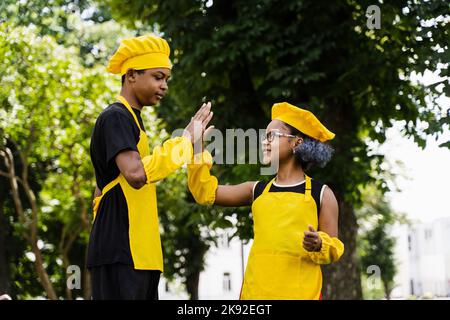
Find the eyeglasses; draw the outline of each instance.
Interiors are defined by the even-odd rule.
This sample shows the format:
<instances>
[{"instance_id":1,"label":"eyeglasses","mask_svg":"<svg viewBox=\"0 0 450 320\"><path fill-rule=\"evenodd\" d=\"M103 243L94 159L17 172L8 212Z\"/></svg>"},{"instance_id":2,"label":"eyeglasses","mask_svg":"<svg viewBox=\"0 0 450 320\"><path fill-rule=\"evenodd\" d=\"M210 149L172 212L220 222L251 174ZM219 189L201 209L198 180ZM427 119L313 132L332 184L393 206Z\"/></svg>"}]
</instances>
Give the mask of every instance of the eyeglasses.
<instances>
[{"instance_id":1,"label":"eyeglasses","mask_svg":"<svg viewBox=\"0 0 450 320\"><path fill-rule=\"evenodd\" d=\"M266 132L266 133L263 140L266 140L270 143L274 140L275 136L282 137L287 137L294 138L297 136L293 135L282 133L276 130L271 130L273 131Z\"/></svg>"}]
</instances>

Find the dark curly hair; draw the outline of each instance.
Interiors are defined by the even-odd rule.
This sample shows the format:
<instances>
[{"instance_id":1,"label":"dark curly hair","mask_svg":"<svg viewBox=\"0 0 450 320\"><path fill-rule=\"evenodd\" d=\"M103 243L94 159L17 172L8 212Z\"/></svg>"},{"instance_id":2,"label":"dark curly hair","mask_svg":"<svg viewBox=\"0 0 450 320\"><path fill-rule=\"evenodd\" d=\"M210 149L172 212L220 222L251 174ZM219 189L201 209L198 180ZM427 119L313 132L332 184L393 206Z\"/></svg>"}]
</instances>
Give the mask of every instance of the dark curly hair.
<instances>
[{"instance_id":1,"label":"dark curly hair","mask_svg":"<svg viewBox=\"0 0 450 320\"><path fill-rule=\"evenodd\" d=\"M290 130L290 134L298 136L302 138L304 141L294 148L294 154L298 162L303 169L308 169L313 166L317 166L323 168L328 163L332 156L334 152L333 148L327 144L321 142L301 132L297 129L286 123L283 124Z\"/></svg>"}]
</instances>

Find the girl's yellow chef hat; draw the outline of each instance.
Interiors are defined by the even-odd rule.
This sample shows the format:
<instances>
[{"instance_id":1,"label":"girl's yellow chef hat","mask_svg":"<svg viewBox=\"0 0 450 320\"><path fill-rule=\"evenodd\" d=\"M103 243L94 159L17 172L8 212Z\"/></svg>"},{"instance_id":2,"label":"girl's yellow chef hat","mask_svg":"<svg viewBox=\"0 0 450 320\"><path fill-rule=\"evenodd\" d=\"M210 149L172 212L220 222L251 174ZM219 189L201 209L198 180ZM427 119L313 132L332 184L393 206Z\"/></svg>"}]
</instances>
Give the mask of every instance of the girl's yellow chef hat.
<instances>
[{"instance_id":1,"label":"girl's yellow chef hat","mask_svg":"<svg viewBox=\"0 0 450 320\"><path fill-rule=\"evenodd\" d=\"M279 120L284 122L288 124L297 129L303 133L313 138L322 142L333 139L336 135L330 131L316 118L314 114L307 110L297 107L286 102L276 103L272 106L272 120Z\"/></svg>"}]
</instances>

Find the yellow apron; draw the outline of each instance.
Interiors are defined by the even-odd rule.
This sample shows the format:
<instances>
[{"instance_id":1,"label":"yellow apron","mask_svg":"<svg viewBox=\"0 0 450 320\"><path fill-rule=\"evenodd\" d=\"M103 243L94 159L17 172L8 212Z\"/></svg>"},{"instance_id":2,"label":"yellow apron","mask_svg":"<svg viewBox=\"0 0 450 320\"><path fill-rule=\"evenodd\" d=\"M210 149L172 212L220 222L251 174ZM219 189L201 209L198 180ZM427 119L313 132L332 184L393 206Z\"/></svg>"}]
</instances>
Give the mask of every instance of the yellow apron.
<instances>
[{"instance_id":1,"label":"yellow apron","mask_svg":"<svg viewBox=\"0 0 450 320\"><path fill-rule=\"evenodd\" d=\"M316 208L316 204L311 195L311 178L305 175L305 194L290 192L268 192L275 178L267 184L262 194L253 202L252 209L254 224L254 241L249 256L240 299L259 299L263 300L282 299L319 299L322 285L322 275L320 266L312 262L302 244L305 231L310 223L317 231L318 219Z\"/></svg>"},{"instance_id":2,"label":"yellow apron","mask_svg":"<svg viewBox=\"0 0 450 320\"><path fill-rule=\"evenodd\" d=\"M157 211L156 192L156 187L155 183L148 183L138 190L130 186L122 174L120 173L118 177L112 181L103 188L101 196L94 198L94 221L101 200L104 195L115 186L119 184L124 194L128 209L129 231L129 241L131 253L135 269L146 270L158 270L163 271L163 258L161 244ZM141 158L150 155L149 143L146 133L142 129L136 116L131 107L124 97L120 96L117 99L124 104L133 117L140 131L139 141L137 147Z\"/></svg>"}]
</instances>

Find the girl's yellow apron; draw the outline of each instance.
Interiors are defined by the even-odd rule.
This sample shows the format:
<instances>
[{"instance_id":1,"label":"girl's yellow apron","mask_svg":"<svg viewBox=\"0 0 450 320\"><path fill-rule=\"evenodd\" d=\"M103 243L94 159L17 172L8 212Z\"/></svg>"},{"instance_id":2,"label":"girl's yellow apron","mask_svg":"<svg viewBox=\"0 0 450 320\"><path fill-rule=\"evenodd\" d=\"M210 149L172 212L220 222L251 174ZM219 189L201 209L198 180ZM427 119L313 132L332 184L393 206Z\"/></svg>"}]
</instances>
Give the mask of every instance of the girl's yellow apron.
<instances>
[{"instance_id":1,"label":"girl's yellow apron","mask_svg":"<svg viewBox=\"0 0 450 320\"><path fill-rule=\"evenodd\" d=\"M161 245L157 210L156 191L156 187L155 183L148 183L138 190L130 186L122 174L120 173L118 177L105 186L102 191L102 195L94 199L94 221L101 200L104 195L115 186L119 184L124 194L128 208L129 230L129 240L131 253L135 269L148 270L158 270L163 271L163 258ZM119 101L124 104L133 117L140 131L139 141L137 147L141 158L150 155L149 143L148 138L145 132L141 127L137 118L131 107L124 97L118 96Z\"/></svg>"},{"instance_id":2,"label":"girl's yellow apron","mask_svg":"<svg viewBox=\"0 0 450 320\"><path fill-rule=\"evenodd\" d=\"M322 275L320 266L312 262L302 244L304 235L304 231L308 230L308 225L312 225L317 231L318 225L318 220L316 204L311 195L311 178L305 175L305 194L290 192L268 192L275 178L267 184L262 194L253 202L252 209L254 224L254 242L250 252L240 299L259 299L263 300L278 299L320 299L322 283Z\"/></svg>"}]
</instances>

